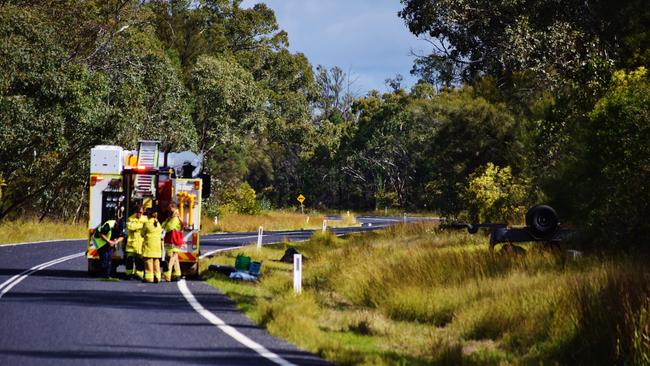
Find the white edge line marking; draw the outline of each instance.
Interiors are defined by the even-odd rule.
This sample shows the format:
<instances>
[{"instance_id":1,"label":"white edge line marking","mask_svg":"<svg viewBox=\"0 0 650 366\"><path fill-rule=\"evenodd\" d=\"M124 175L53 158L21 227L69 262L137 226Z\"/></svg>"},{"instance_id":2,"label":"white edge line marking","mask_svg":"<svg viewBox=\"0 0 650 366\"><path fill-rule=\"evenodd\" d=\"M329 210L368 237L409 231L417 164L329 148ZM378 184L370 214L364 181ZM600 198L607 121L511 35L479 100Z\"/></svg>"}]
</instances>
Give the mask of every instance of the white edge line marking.
<instances>
[{"instance_id":1,"label":"white edge line marking","mask_svg":"<svg viewBox=\"0 0 650 366\"><path fill-rule=\"evenodd\" d=\"M203 259L211 256L216 253L238 249L252 245L254 244L251 243L232 247L222 248L210 251L203 254L198 259ZM347 233L343 233L335 234L335 236L339 237L348 235L352 234L361 233L365 232L367 230L361 230L359 231L355 231ZM305 239L301 240L291 240L290 242L294 243L305 242L311 239ZM256 235L254 236L246 237L228 238L230 239L255 238L257 237ZM268 242L262 244L264 245L268 245L281 243L279 241L277 242ZM386 226L381 226L377 225L376 228L383 228ZM271 236L271 234L266 234L262 236ZM292 233L302 233L297 231ZM228 239L227 238L223 238L222 240ZM207 239L210 240L216 240L214 239Z\"/></svg>"},{"instance_id":2,"label":"white edge line marking","mask_svg":"<svg viewBox=\"0 0 650 366\"><path fill-rule=\"evenodd\" d=\"M84 238L78 238L76 239L57 239L41 241L29 242L10 243L2 244L0 242L0 248L4 247L8 247L24 245L39 244L58 242L65 242L76 241L87 240Z\"/></svg>"},{"instance_id":3,"label":"white edge line marking","mask_svg":"<svg viewBox=\"0 0 650 366\"><path fill-rule=\"evenodd\" d=\"M232 247L230 247L213 250L204 254L203 254L198 258L203 259L209 257L213 254L220 252L225 251L233 250L245 247L250 245L252 244L245 244L247 245L243 245Z\"/></svg>"},{"instance_id":4,"label":"white edge line marking","mask_svg":"<svg viewBox=\"0 0 650 366\"><path fill-rule=\"evenodd\" d=\"M21 282L25 279L30 275L41 270L49 267L53 265L61 263L74 258L80 257L85 255L85 252L79 253L63 257L47 262L41 264L33 267L19 274L12 277L0 285L0 289L2 289L2 292L0 292L0 298L1 298L16 285Z\"/></svg>"},{"instance_id":5,"label":"white edge line marking","mask_svg":"<svg viewBox=\"0 0 650 366\"><path fill-rule=\"evenodd\" d=\"M199 259L203 259L212 255L216 253L238 249L251 245L250 242L249 244L245 244L237 246L217 249L205 253L200 256ZM257 238L259 235L252 235L248 236L234 237L214 239L209 238L203 240L215 241L219 240L219 241L223 240L240 239L248 239ZM289 231L288 233L283 232L281 233L287 235L298 234L302 234L305 232L297 231ZM263 234L262 237L272 236L278 233L270 232L267 234ZM280 242L266 242L268 243L263 243L263 245L276 244ZM307 241L308 240L294 241L291 242L298 242Z\"/></svg>"},{"instance_id":6,"label":"white edge line marking","mask_svg":"<svg viewBox=\"0 0 650 366\"><path fill-rule=\"evenodd\" d=\"M266 358L275 363L284 366L296 366L296 365L282 358L244 335L231 326L227 324L217 316L202 306L194 296L187 286L185 279L178 281L178 288L186 300L194 310L207 320L232 338ZM206 253L198 257L201 259L209 256L215 253L232 250L248 246L253 244L240 245L240 246L217 249ZM334 234L338 237L348 235L351 233ZM246 238L253 238L258 236L248 236L244 237L240 237L237 239ZM305 239L291 242L305 242L310 239ZM221 240L232 239L236 238L222 238ZM276 244L276 242L262 244Z\"/></svg>"},{"instance_id":7,"label":"white edge line marking","mask_svg":"<svg viewBox=\"0 0 650 366\"><path fill-rule=\"evenodd\" d=\"M284 359L246 336L233 327L225 323L224 321L201 305L188 288L185 280L178 281L178 288L192 308L203 317L229 336L241 344L253 350L263 357L281 366L294 366L296 365Z\"/></svg>"}]
</instances>

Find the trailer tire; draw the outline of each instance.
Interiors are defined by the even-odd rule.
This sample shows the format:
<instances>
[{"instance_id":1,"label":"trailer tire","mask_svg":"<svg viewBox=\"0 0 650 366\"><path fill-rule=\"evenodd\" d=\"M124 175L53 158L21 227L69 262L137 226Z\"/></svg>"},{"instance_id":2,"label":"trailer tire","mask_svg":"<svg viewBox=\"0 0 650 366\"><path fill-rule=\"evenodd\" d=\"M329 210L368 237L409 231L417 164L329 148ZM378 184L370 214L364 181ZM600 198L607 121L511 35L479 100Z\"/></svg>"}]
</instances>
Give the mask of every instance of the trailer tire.
<instances>
[{"instance_id":1,"label":"trailer tire","mask_svg":"<svg viewBox=\"0 0 650 366\"><path fill-rule=\"evenodd\" d=\"M476 234L478 231L478 227L474 225L470 224L467 224L467 229L468 233L472 234Z\"/></svg>"},{"instance_id":2,"label":"trailer tire","mask_svg":"<svg viewBox=\"0 0 650 366\"><path fill-rule=\"evenodd\" d=\"M551 207L547 205L536 205L529 209L526 215L526 225L530 234L537 239L550 239L557 231L560 224L558 216L555 210Z\"/></svg>"}]
</instances>

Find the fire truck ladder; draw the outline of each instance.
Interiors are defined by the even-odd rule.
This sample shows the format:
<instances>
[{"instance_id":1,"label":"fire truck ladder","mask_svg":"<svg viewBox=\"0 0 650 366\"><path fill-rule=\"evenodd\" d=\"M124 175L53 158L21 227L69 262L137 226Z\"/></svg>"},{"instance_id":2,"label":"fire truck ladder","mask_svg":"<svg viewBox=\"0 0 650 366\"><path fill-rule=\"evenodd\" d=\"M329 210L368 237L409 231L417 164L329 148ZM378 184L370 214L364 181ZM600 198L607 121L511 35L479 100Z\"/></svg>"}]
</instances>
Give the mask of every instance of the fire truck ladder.
<instances>
[{"instance_id":1,"label":"fire truck ladder","mask_svg":"<svg viewBox=\"0 0 650 366\"><path fill-rule=\"evenodd\" d=\"M148 170L158 168L159 149L160 141L140 141L138 144L138 162L137 164L139 168L144 168ZM154 196L155 190L155 175L147 174L138 174L135 178L135 191L142 196Z\"/></svg>"}]
</instances>

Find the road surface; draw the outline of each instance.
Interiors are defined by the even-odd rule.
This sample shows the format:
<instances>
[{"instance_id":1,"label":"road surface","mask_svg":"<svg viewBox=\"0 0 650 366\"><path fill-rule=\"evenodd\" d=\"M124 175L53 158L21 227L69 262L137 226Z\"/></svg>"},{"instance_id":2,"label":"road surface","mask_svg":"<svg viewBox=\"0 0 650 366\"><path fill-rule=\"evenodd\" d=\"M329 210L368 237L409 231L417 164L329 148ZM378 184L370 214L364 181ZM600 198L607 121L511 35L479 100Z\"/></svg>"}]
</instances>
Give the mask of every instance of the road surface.
<instances>
[{"instance_id":1,"label":"road surface","mask_svg":"<svg viewBox=\"0 0 650 366\"><path fill-rule=\"evenodd\" d=\"M271 336L238 311L229 299L201 281L184 280L176 283L144 284L138 281L124 281L112 282L89 278L86 271L85 240L75 240L17 245L0 245L0 365L144 365L178 364L259 365L329 365L325 360ZM220 251L256 242L257 233L205 234L201 239L202 258ZM366 217L357 217L363 227L330 229L338 235L380 228L404 221L401 217ZM313 231L291 231L265 232L263 239L265 244L288 240L297 241L309 239Z\"/></svg>"}]
</instances>

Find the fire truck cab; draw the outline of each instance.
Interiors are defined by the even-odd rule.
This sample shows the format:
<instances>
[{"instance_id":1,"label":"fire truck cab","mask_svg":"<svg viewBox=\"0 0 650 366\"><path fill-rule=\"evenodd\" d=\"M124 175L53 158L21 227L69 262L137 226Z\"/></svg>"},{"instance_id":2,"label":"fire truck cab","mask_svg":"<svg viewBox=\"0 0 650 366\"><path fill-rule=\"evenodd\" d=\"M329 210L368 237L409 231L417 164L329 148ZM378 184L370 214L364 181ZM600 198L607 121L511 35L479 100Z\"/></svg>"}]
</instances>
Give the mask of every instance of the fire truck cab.
<instances>
[{"instance_id":1,"label":"fire truck cab","mask_svg":"<svg viewBox=\"0 0 650 366\"><path fill-rule=\"evenodd\" d=\"M93 238L94 231L105 222L117 218L126 219L133 214L138 206L157 211L159 220L163 222L170 214L169 205L173 202L177 204L183 226L182 231L184 240L179 257L182 273L187 276L197 275L200 251L201 205L202 199L209 197L210 187L210 177L202 173L203 157L189 151L179 152L162 152L160 141L139 141L137 150L126 150L119 146L101 145L92 148L90 160L88 243L86 255L88 260L88 272L93 275L99 271L99 259ZM113 256L113 265L116 269L124 261L124 245L119 245Z\"/></svg>"}]
</instances>

